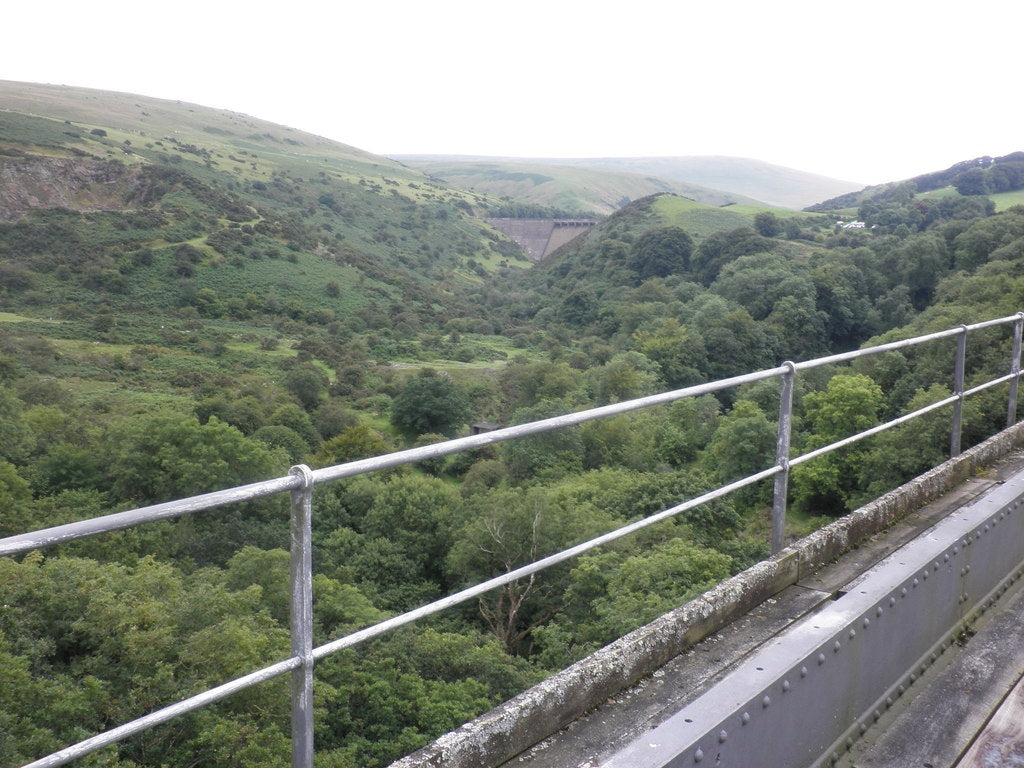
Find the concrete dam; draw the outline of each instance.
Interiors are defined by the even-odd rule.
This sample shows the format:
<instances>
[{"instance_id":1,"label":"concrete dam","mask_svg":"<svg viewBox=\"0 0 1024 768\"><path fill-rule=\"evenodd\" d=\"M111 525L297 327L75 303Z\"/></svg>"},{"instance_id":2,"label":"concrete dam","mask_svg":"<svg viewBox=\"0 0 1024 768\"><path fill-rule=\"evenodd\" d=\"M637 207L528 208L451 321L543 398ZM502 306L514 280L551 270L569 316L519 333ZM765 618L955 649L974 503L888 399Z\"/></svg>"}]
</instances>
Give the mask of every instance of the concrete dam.
<instances>
[{"instance_id":1,"label":"concrete dam","mask_svg":"<svg viewBox=\"0 0 1024 768\"><path fill-rule=\"evenodd\" d=\"M536 262L590 229L598 223L594 220L580 219L527 219L505 218L487 218L487 223L496 228L519 245L525 251L529 254L531 261Z\"/></svg>"}]
</instances>

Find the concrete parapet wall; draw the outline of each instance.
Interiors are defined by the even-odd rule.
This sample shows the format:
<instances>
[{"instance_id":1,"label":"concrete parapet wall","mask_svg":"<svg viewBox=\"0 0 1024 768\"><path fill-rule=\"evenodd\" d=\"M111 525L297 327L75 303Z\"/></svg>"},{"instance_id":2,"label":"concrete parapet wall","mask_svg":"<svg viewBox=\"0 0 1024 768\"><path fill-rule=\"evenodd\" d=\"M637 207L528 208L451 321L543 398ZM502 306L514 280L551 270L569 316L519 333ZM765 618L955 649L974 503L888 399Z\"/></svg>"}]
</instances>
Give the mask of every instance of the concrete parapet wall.
<instances>
[{"instance_id":1,"label":"concrete parapet wall","mask_svg":"<svg viewBox=\"0 0 1024 768\"><path fill-rule=\"evenodd\" d=\"M951 490L1017 448L1024 447L1024 422L1008 429L784 549L776 555L727 580L702 595L625 636L417 752L392 764L392 768L419 768L427 766L450 768L491 768L518 755L649 674L705 638L850 549Z\"/></svg>"},{"instance_id":2,"label":"concrete parapet wall","mask_svg":"<svg viewBox=\"0 0 1024 768\"><path fill-rule=\"evenodd\" d=\"M800 578L804 578L862 541L887 528L910 513L963 483L972 476L1024 444L1024 421L998 434L937 467L802 539L784 551L797 550L800 558Z\"/></svg>"}]
</instances>

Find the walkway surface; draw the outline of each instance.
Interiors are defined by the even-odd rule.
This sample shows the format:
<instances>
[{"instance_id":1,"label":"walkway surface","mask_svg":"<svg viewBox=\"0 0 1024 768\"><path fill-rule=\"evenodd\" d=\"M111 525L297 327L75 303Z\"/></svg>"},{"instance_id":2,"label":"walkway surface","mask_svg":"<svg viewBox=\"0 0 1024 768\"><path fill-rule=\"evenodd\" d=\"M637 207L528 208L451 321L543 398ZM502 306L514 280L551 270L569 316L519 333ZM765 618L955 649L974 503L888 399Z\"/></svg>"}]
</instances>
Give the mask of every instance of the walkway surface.
<instances>
[{"instance_id":1,"label":"walkway surface","mask_svg":"<svg viewBox=\"0 0 1024 768\"><path fill-rule=\"evenodd\" d=\"M697 698L767 642L847 591L864 572L956 510L1024 470L1024 452L1012 452L987 472L974 477L822 569L796 583L654 672L631 688L611 698L595 710L504 765L519 768L600 768L629 744ZM1024 766L1024 620L1024 592L1022 579L956 643L955 652L945 653L911 689L835 763L830 756L823 765L839 764L845 768L968 768L983 766Z\"/></svg>"}]
</instances>

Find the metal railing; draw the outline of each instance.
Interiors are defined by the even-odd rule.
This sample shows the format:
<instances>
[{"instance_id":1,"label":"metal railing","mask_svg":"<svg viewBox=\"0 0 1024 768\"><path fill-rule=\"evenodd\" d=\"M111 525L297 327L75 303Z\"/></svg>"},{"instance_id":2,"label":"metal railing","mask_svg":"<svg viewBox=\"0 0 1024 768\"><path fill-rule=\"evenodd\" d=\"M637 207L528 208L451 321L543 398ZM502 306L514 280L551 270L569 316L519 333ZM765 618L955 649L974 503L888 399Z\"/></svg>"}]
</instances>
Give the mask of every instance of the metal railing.
<instances>
[{"instance_id":1,"label":"metal railing","mask_svg":"<svg viewBox=\"0 0 1024 768\"><path fill-rule=\"evenodd\" d=\"M291 673L292 690L292 768L310 768L313 764L313 667L318 660L425 617L466 602L486 592L542 570L752 484L774 477L771 544L773 553L783 546L789 473L793 467L952 404L950 457L960 454L963 403L966 397L1008 382L1007 426L1015 424L1024 312L1016 315L799 363L788 362L771 369L421 447L316 470L303 465L292 467L288 476L0 539L0 556L18 554L103 533L288 492L291 496L291 657L235 679L32 762L28 768L59 766L260 683ZM312 570L312 497L316 485L464 451L720 391L773 378L781 379L775 465L598 537L318 647L313 647ZM955 337L957 342L951 395L920 409L796 457L790 458L794 384L798 372ZM967 335L971 331L1013 324L1013 339L1009 373L964 390Z\"/></svg>"}]
</instances>

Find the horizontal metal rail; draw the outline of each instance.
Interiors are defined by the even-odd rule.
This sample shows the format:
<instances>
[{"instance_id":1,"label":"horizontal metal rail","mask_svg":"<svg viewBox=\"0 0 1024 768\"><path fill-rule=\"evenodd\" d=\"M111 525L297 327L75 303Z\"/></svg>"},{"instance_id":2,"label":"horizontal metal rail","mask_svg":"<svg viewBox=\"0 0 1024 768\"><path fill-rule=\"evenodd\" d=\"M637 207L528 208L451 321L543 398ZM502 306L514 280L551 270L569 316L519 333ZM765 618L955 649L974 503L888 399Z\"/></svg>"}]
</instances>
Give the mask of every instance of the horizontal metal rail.
<instances>
[{"instance_id":1,"label":"horizontal metal rail","mask_svg":"<svg viewBox=\"0 0 1024 768\"><path fill-rule=\"evenodd\" d=\"M933 411L938 410L957 401L958 396L950 396L932 404L856 434L803 454L790 460L789 467L797 466L820 456L842 448L866 438L894 428Z\"/></svg>"},{"instance_id":2,"label":"horizontal metal rail","mask_svg":"<svg viewBox=\"0 0 1024 768\"><path fill-rule=\"evenodd\" d=\"M146 523L173 519L215 508L271 496L300 487L300 480L293 475L248 485L120 512L0 539L0 556L19 554L46 547L70 542L100 534L122 530Z\"/></svg>"},{"instance_id":3,"label":"horizontal metal rail","mask_svg":"<svg viewBox=\"0 0 1024 768\"><path fill-rule=\"evenodd\" d=\"M845 362L873 355L920 345L933 341L955 337L961 334L966 330L976 330L1006 323L1018 319L1014 316L993 321L988 321L969 326L961 326L955 329L951 329L862 349L855 350L806 361L794 363L796 370L808 370L828 365Z\"/></svg>"},{"instance_id":4,"label":"horizontal metal rail","mask_svg":"<svg viewBox=\"0 0 1024 768\"><path fill-rule=\"evenodd\" d=\"M319 484L405 465L486 446L513 439L577 425L601 418L674 402L681 399L708 394L778 376L787 369L780 367L686 388L483 433L311 471L313 484ZM297 474L280 478L126 511L0 539L0 556L18 554L49 546L70 542L98 534L125 529L145 523L176 518L202 511L299 489L303 482Z\"/></svg>"},{"instance_id":5,"label":"horizontal metal rail","mask_svg":"<svg viewBox=\"0 0 1024 768\"><path fill-rule=\"evenodd\" d=\"M31 768L58 766L249 687L291 672L293 679L293 768L310 768L312 762L312 668L315 661L425 617L466 602L493 589L528 576L701 505L770 478L775 478L772 549L781 548L788 477L790 468L952 404L954 408L952 454L959 450L959 416L956 410L966 397L1002 383L1010 382L1007 425L1015 422L1024 313L799 363L788 362L774 368L434 444L315 470L302 466L293 467L288 476L0 539L0 555L14 555L103 533L288 492L292 494L292 657L184 700L30 763ZM777 461L774 465L608 533L400 615L312 649L310 526L312 489L316 485L482 447L717 392L772 378L781 380ZM1014 324L1014 342L1009 374L963 390L959 377L951 397L791 459L789 455L789 432L792 421L792 384L797 372L948 338L958 338L956 370L963 371L965 340L969 331Z\"/></svg>"},{"instance_id":6,"label":"horizontal metal rail","mask_svg":"<svg viewBox=\"0 0 1024 768\"><path fill-rule=\"evenodd\" d=\"M293 671L301 666L301 659L293 657L226 683L109 730L26 765L25 768L41 768L45 766L59 766L125 739L131 736L221 700L233 694Z\"/></svg>"}]
</instances>

